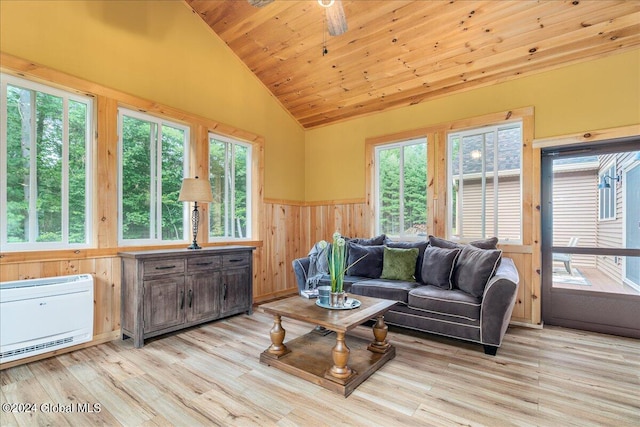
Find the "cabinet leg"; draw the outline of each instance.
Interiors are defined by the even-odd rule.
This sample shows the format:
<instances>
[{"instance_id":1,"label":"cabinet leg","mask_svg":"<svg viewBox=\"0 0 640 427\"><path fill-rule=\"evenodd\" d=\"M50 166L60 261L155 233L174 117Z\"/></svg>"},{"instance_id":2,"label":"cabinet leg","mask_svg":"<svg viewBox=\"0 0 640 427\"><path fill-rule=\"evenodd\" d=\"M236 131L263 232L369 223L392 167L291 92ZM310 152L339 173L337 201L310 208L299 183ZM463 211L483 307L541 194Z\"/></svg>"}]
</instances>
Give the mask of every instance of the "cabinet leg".
<instances>
[{"instance_id":1,"label":"cabinet leg","mask_svg":"<svg viewBox=\"0 0 640 427\"><path fill-rule=\"evenodd\" d=\"M274 324L270 332L270 336L272 344L267 351L270 355L277 357L283 356L283 355L288 353L289 351L283 343L285 336L286 332L281 323L281 315L274 315Z\"/></svg>"}]
</instances>

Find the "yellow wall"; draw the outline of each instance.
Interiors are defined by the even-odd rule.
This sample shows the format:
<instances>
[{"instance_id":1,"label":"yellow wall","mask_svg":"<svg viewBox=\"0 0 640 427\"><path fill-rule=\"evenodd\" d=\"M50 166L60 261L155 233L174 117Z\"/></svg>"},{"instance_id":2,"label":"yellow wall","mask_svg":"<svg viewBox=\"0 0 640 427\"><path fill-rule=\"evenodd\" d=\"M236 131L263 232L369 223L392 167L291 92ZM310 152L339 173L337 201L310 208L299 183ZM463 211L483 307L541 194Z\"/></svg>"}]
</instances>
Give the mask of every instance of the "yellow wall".
<instances>
[{"instance_id":1,"label":"yellow wall","mask_svg":"<svg viewBox=\"0 0 640 427\"><path fill-rule=\"evenodd\" d=\"M314 202L318 201L363 199L365 195L364 143L366 138L526 106L535 106L535 138L640 123L640 50L634 51L486 87L305 132L224 44L181 0L161 1L51 1L28 1L0 0L0 50L94 82L206 117L265 137L265 198Z\"/></svg>"},{"instance_id":2,"label":"yellow wall","mask_svg":"<svg viewBox=\"0 0 640 427\"><path fill-rule=\"evenodd\" d=\"M182 0L162 1L78 1L13 1L1 0L0 5L0 51L8 53L90 81L208 118L265 137L265 197L289 200L304 200L304 131L290 116L259 81L198 16L193 13Z\"/></svg>"},{"instance_id":3,"label":"yellow wall","mask_svg":"<svg viewBox=\"0 0 640 427\"><path fill-rule=\"evenodd\" d=\"M305 194L307 202L360 199L365 198L365 138L389 134L526 106L533 106L535 110L535 138L540 138L636 124L640 124L640 49L629 52L571 66L422 103L414 106L397 109L313 130L306 131L306 190Z\"/></svg>"}]
</instances>

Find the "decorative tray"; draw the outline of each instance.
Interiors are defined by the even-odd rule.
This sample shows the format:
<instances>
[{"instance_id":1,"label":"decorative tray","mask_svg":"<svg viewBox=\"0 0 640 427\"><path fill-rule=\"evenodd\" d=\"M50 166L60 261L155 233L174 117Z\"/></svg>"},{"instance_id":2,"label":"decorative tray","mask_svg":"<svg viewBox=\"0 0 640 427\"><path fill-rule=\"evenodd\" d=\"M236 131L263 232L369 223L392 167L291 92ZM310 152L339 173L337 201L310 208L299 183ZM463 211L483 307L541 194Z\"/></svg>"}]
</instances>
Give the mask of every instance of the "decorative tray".
<instances>
[{"instance_id":1,"label":"decorative tray","mask_svg":"<svg viewBox=\"0 0 640 427\"><path fill-rule=\"evenodd\" d=\"M360 307L361 303L358 299L349 298L343 307L336 307L329 305L320 303L320 299L316 299L316 305L321 307L323 308L335 310L347 310L354 309Z\"/></svg>"}]
</instances>

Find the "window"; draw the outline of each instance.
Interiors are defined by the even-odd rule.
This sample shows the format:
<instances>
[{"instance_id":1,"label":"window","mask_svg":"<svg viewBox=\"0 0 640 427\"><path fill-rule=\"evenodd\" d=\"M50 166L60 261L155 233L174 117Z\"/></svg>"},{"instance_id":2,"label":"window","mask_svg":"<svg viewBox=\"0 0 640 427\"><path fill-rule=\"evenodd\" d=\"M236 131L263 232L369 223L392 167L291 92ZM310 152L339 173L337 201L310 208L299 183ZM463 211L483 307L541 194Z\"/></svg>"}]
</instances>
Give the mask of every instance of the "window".
<instances>
[{"instance_id":1,"label":"window","mask_svg":"<svg viewBox=\"0 0 640 427\"><path fill-rule=\"evenodd\" d=\"M384 233L390 236L395 237L427 236L427 142L425 138L419 138L406 141L378 146L375 150L376 180L376 229L378 234Z\"/></svg>"},{"instance_id":2,"label":"window","mask_svg":"<svg viewBox=\"0 0 640 427\"><path fill-rule=\"evenodd\" d=\"M188 170L188 152L189 131L187 127L148 115L120 108L119 113L119 244L128 245L155 244L188 240L184 232L189 231L187 207L185 203L177 201L182 181Z\"/></svg>"},{"instance_id":3,"label":"window","mask_svg":"<svg viewBox=\"0 0 640 427\"><path fill-rule=\"evenodd\" d=\"M522 125L520 122L503 125L486 127L448 134L448 158L449 236L463 241L496 236L503 242L521 243L522 215L522 180L521 175L522 153Z\"/></svg>"},{"instance_id":4,"label":"window","mask_svg":"<svg viewBox=\"0 0 640 427\"><path fill-rule=\"evenodd\" d=\"M214 239L242 239L251 237L251 180L252 148L250 144L244 143L222 136L209 133L210 161L210 179L214 201L210 205L209 238Z\"/></svg>"},{"instance_id":5,"label":"window","mask_svg":"<svg viewBox=\"0 0 640 427\"><path fill-rule=\"evenodd\" d=\"M615 162L611 163L600 172L598 177L599 211L599 220L611 220L616 219L616 182L617 184L616 166Z\"/></svg>"},{"instance_id":6,"label":"window","mask_svg":"<svg viewBox=\"0 0 640 427\"><path fill-rule=\"evenodd\" d=\"M55 249L74 247L87 247L91 242L91 206L89 202L91 183L90 165L92 164L91 137L93 126L93 102L91 98L78 95L25 80L2 74L0 124L2 130L0 140L0 242L4 250Z\"/></svg>"}]
</instances>

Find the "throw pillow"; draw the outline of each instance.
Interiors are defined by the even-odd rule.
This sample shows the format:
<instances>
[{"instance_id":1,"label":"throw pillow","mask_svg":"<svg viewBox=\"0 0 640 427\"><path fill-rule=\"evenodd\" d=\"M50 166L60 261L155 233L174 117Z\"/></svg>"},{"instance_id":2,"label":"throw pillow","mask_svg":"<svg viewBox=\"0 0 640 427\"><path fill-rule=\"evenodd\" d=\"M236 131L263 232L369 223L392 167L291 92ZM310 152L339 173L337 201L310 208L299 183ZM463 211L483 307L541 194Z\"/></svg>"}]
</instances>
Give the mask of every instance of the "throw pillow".
<instances>
[{"instance_id":1,"label":"throw pillow","mask_svg":"<svg viewBox=\"0 0 640 427\"><path fill-rule=\"evenodd\" d=\"M387 238L385 234L380 235L372 238L366 239L368 238L352 238L347 241L360 245L365 246L376 246L383 245L387 242Z\"/></svg>"},{"instance_id":2,"label":"throw pillow","mask_svg":"<svg viewBox=\"0 0 640 427\"><path fill-rule=\"evenodd\" d=\"M492 238L488 238L480 240L473 241L469 243L472 246L482 249L490 249L494 250L497 249L498 238L496 237L490 237Z\"/></svg>"},{"instance_id":3,"label":"throw pillow","mask_svg":"<svg viewBox=\"0 0 640 427\"><path fill-rule=\"evenodd\" d=\"M466 245L463 244L444 239L430 235L429 236L429 242L431 246L439 247L444 248L462 248ZM497 249L498 237L490 237L492 238L483 239L470 242L469 245L482 249Z\"/></svg>"},{"instance_id":4,"label":"throw pillow","mask_svg":"<svg viewBox=\"0 0 640 427\"><path fill-rule=\"evenodd\" d=\"M502 250L486 250L467 245L462 250L455 267L453 281L454 286L463 291L475 297L480 298L483 294L486 285L493 275L501 259Z\"/></svg>"},{"instance_id":5,"label":"throw pillow","mask_svg":"<svg viewBox=\"0 0 640 427\"><path fill-rule=\"evenodd\" d=\"M430 245L434 247L443 248L453 249L456 248L461 248L459 247L463 246L455 242L441 238L430 235L428 237Z\"/></svg>"},{"instance_id":6,"label":"throw pillow","mask_svg":"<svg viewBox=\"0 0 640 427\"><path fill-rule=\"evenodd\" d=\"M347 245L348 249L347 262L347 266L351 266L347 270L346 274L350 276L356 276L372 278L379 278L382 272L383 266L384 246L367 246L359 245L348 241ZM356 261L364 256L364 258L357 262Z\"/></svg>"},{"instance_id":7,"label":"throw pillow","mask_svg":"<svg viewBox=\"0 0 640 427\"><path fill-rule=\"evenodd\" d=\"M389 241L385 246L392 248L404 248L402 249L418 248L419 251L414 273L414 277L417 279L420 279L423 259L424 253L429 243L428 241L408 242L393 242Z\"/></svg>"},{"instance_id":8,"label":"throw pillow","mask_svg":"<svg viewBox=\"0 0 640 427\"><path fill-rule=\"evenodd\" d=\"M419 252L418 248L405 249L384 247L383 268L380 278L392 280L415 281L415 275L414 277L416 263Z\"/></svg>"},{"instance_id":9,"label":"throw pillow","mask_svg":"<svg viewBox=\"0 0 640 427\"><path fill-rule=\"evenodd\" d=\"M425 249L423 261L421 268L421 278L423 283L439 287L445 289L452 289L452 278L456 262L462 250L459 248L443 248L430 246Z\"/></svg>"}]
</instances>

